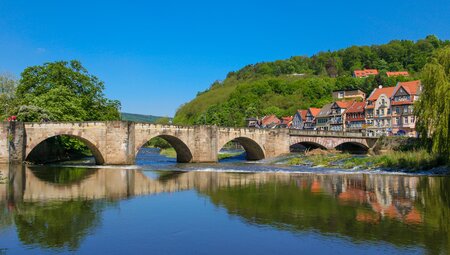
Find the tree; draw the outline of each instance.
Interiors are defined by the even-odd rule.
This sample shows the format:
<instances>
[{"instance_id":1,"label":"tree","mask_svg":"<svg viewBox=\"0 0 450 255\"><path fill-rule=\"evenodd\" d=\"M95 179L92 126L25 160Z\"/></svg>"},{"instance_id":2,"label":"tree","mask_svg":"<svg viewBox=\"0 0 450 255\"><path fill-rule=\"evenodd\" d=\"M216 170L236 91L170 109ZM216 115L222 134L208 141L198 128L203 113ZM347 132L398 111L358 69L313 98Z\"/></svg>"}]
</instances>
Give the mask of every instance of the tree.
<instances>
[{"instance_id":1,"label":"tree","mask_svg":"<svg viewBox=\"0 0 450 255\"><path fill-rule=\"evenodd\" d=\"M171 124L171 119L168 117L160 117L162 118L158 118L155 122L155 124L167 125Z\"/></svg>"},{"instance_id":2,"label":"tree","mask_svg":"<svg viewBox=\"0 0 450 255\"><path fill-rule=\"evenodd\" d=\"M39 66L34 66L26 68L23 72L16 91L16 97L20 105L36 106L45 110L49 113L53 120L64 121L105 120L120 120L120 115L119 111L120 105L119 101L107 99L103 93L104 85L98 78L92 75L83 67L79 61L73 60L69 62L61 61L49 63ZM35 119L32 121L40 121L40 119Z\"/></svg>"},{"instance_id":3,"label":"tree","mask_svg":"<svg viewBox=\"0 0 450 255\"><path fill-rule=\"evenodd\" d=\"M25 122L40 121L51 120L52 118L49 112L44 109L43 108L32 105L28 106L29 105L24 105L20 107L17 113L17 115L18 119Z\"/></svg>"},{"instance_id":4,"label":"tree","mask_svg":"<svg viewBox=\"0 0 450 255\"><path fill-rule=\"evenodd\" d=\"M27 67L23 72L15 93L15 109L12 111L17 115L18 120L31 122L40 121L93 121L120 120L120 115L119 111L120 105L119 101L107 99L103 93L104 85L98 78L92 75L83 67L79 61L73 60L69 62L63 61L48 63L38 66ZM63 136L49 138L47 141L57 148L62 147L67 154L74 155L89 155L90 151L82 142L74 138Z\"/></svg>"},{"instance_id":5,"label":"tree","mask_svg":"<svg viewBox=\"0 0 450 255\"><path fill-rule=\"evenodd\" d=\"M422 78L423 90L419 100L416 105L417 129L421 137L426 140L429 138L431 139L431 151L441 156L448 162L450 162L450 81L450 45L437 51L424 67L422 71Z\"/></svg>"},{"instance_id":6,"label":"tree","mask_svg":"<svg viewBox=\"0 0 450 255\"><path fill-rule=\"evenodd\" d=\"M0 77L0 117L2 120L9 116L10 110L14 107L15 101L15 92L17 85L17 81L12 75L8 74L1 74Z\"/></svg>"}]
</instances>

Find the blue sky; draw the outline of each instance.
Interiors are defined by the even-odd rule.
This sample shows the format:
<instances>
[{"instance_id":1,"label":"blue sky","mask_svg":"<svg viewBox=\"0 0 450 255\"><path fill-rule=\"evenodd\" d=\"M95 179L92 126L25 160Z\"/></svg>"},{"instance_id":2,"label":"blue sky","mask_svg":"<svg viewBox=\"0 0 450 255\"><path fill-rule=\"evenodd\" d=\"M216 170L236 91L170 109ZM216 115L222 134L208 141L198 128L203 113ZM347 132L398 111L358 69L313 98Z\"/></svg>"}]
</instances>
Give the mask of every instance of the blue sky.
<instances>
[{"instance_id":1,"label":"blue sky","mask_svg":"<svg viewBox=\"0 0 450 255\"><path fill-rule=\"evenodd\" d=\"M18 76L25 67L51 61L77 59L92 73L105 82L107 96L122 101L122 111L136 113L173 116L179 105L193 99L197 92L206 89L215 80L224 79L227 73L251 63L288 58L295 55L311 55L315 52L338 49L352 45L381 44L393 39L418 39L432 33L443 39L450 39L450 2L446 0L372 1L263 1L234 1L174 1L83 1L50 1L0 0L0 73L8 72Z\"/></svg>"}]
</instances>

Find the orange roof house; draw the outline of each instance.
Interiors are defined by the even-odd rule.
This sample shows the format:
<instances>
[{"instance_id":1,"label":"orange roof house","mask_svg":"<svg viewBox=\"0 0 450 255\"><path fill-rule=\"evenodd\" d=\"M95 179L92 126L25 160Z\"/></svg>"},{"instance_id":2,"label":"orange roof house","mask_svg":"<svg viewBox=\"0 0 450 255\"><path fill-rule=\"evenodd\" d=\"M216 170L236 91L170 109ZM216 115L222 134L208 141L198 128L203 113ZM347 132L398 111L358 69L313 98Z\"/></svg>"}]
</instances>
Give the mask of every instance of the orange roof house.
<instances>
[{"instance_id":1,"label":"orange roof house","mask_svg":"<svg viewBox=\"0 0 450 255\"><path fill-rule=\"evenodd\" d=\"M307 110L297 110L297 111L293 117L292 124L292 128L297 129L303 129L306 120Z\"/></svg>"},{"instance_id":2,"label":"orange roof house","mask_svg":"<svg viewBox=\"0 0 450 255\"><path fill-rule=\"evenodd\" d=\"M367 104L366 109L369 108L374 108L374 106L373 102L374 102L383 94L387 96L387 97L391 97L392 94L395 88L396 87L381 87L374 89L370 95L367 100L368 106Z\"/></svg>"},{"instance_id":3,"label":"orange roof house","mask_svg":"<svg viewBox=\"0 0 450 255\"><path fill-rule=\"evenodd\" d=\"M338 107L344 109L346 109L350 107L354 102L355 101L337 101L335 102Z\"/></svg>"},{"instance_id":4,"label":"orange roof house","mask_svg":"<svg viewBox=\"0 0 450 255\"><path fill-rule=\"evenodd\" d=\"M284 116L286 117L282 117L281 120L280 126L283 127L289 128L292 124L293 116Z\"/></svg>"},{"instance_id":5,"label":"orange roof house","mask_svg":"<svg viewBox=\"0 0 450 255\"><path fill-rule=\"evenodd\" d=\"M417 95L420 90L421 83L420 80L416 80L414 81L402 82L398 82L396 87L395 88L394 95L400 88L404 88L408 94L413 95Z\"/></svg>"},{"instance_id":6,"label":"orange roof house","mask_svg":"<svg viewBox=\"0 0 450 255\"><path fill-rule=\"evenodd\" d=\"M354 102L346 111L346 113L357 113L364 112L364 107L366 102L364 101L360 102Z\"/></svg>"},{"instance_id":7,"label":"orange roof house","mask_svg":"<svg viewBox=\"0 0 450 255\"><path fill-rule=\"evenodd\" d=\"M405 77L409 76L409 73L406 71L398 71L394 72L386 72L386 75L389 77L399 76L403 76Z\"/></svg>"},{"instance_id":8,"label":"orange roof house","mask_svg":"<svg viewBox=\"0 0 450 255\"><path fill-rule=\"evenodd\" d=\"M272 114L272 115L265 116L261 121L261 126L263 127L270 128L274 127L279 124L281 123L280 119L276 117L276 116Z\"/></svg>"},{"instance_id":9,"label":"orange roof house","mask_svg":"<svg viewBox=\"0 0 450 255\"><path fill-rule=\"evenodd\" d=\"M297 110L298 115L299 115L304 122L306 119L307 110Z\"/></svg>"},{"instance_id":10,"label":"orange roof house","mask_svg":"<svg viewBox=\"0 0 450 255\"><path fill-rule=\"evenodd\" d=\"M377 69L364 69L362 70L354 70L353 75L354 77L359 78L363 78L367 77L371 75L378 75L379 73Z\"/></svg>"},{"instance_id":11,"label":"orange roof house","mask_svg":"<svg viewBox=\"0 0 450 255\"><path fill-rule=\"evenodd\" d=\"M312 108L312 107L308 109L310 111L311 115L315 117L316 116L318 115L321 109L319 108Z\"/></svg>"}]
</instances>

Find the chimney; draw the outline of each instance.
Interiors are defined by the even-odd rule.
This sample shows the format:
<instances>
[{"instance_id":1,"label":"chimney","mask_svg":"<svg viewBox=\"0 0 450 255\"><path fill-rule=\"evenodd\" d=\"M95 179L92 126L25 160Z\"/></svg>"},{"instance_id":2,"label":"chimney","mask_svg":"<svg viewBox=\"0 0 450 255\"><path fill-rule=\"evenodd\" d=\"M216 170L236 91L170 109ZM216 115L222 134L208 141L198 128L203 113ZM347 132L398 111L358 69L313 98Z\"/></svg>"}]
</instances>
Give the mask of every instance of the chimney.
<instances>
[{"instance_id":1,"label":"chimney","mask_svg":"<svg viewBox=\"0 0 450 255\"><path fill-rule=\"evenodd\" d=\"M379 90L380 89L384 87L381 85L378 86Z\"/></svg>"}]
</instances>

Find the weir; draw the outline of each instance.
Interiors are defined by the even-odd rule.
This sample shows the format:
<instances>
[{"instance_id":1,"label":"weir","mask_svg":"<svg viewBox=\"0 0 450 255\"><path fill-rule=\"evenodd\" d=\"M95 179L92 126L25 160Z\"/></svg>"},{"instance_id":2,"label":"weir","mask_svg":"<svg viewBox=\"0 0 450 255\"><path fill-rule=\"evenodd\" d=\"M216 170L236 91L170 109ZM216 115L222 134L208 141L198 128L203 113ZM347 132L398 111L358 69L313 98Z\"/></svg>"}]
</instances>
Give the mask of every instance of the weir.
<instances>
[{"instance_id":1,"label":"weir","mask_svg":"<svg viewBox=\"0 0 450 255\"><path fill-rule=\"evenodd\" d=\"M161 137L170 143L175 149L177 153L177 161L185 163L194 162L198 163L217 162L220 149L227 143L234 140L239 142L247 152L248 160L256 160L276 157L290 152L290 146L301 143L317 144L326 149L334 149L344 144L352 144L367 149L372 149L378 138L374 137L367 137L360 133L355 133L277 129L238 128L211 126L187 126L165 125L121 121L94 122L42 122L38 123L4 122L0 123L0 163L23 163L35 147L50 137L64 135L80 139L91 149L98 164L115 165L132 165L140 148L146 144L149 140L155 137Z\"/></svg>"}]
</instances>

